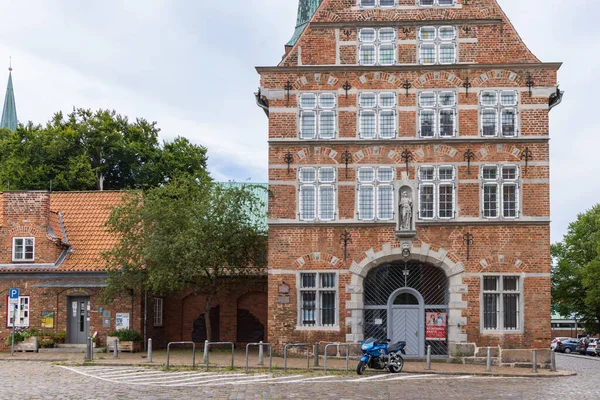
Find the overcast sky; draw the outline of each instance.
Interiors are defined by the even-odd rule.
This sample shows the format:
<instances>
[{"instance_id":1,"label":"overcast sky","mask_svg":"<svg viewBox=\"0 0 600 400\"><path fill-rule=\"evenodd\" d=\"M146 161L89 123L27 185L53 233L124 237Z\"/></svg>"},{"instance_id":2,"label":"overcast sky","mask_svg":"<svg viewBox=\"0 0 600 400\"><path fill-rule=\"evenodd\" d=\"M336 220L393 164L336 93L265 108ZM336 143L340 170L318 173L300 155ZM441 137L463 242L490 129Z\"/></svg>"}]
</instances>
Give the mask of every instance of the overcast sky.
<instances>
[{"instance_id":1,"label":"overcast sky","mask_svg":"<svg viewBox=\"0 0 600 400\"><path fill-rule=\"evenodd\" d=\"M106 0L97 2L70 0L1 0L0 5L0 63L13 57L13 75L19 121L45 123L55 111L70 111L73 107L114 109L130 118L141 117L158 122L165 140L180 135L208 147L210 169L215 179L262 182L267 180L267 118L254 102L253 93L260 82L254 65L276 65L283 53L283 45L293 34L298 0L231 0L227 2L202 0ZM576 215L600 201L600 135L595 108L600 91L598 40L600 29L596 17L600 12L600 0L580 0L575 7L572 0L498 0L527 44L542 61L561 61L565 63L559 73L561 88L567 92L564 103L551 112L552 238L558 241ZM0 74L0 91L5 90Z\"/></svg>"}]
</instances>

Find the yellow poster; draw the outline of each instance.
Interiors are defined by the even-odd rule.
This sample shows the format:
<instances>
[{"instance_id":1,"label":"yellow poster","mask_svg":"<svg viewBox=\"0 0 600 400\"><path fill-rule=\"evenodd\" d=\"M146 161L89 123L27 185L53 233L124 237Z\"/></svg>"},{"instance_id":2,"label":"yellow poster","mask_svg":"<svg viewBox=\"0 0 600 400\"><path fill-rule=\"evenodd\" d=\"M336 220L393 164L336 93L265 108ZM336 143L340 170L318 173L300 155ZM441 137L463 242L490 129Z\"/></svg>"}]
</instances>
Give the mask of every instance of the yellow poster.
<instances>
[{"instance_id":1,"label":"yellow poster","mask_svg":"<svg viewBox=\"0 0 600 400\"><path fill-rule=\"evenodd\" d=\"M42 311L41 314L41 324L42 328L54 328L54 312L52 311Z\"/></svg>"}]
</instances>

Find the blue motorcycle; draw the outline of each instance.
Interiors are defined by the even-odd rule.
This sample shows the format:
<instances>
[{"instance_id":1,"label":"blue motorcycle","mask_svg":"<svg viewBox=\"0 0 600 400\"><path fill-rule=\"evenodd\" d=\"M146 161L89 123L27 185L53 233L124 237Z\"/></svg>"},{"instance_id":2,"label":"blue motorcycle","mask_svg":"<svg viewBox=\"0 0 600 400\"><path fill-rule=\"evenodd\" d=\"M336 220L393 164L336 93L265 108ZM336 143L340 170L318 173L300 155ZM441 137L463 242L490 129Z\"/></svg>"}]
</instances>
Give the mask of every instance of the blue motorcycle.
<instances>
[{"instance_id":1,"label":"blue motorcycle","mask_svg":"<svg viewBox=\"0 0 600 400\"><path fill-rule=\"evenodd\" d=\"M363 354L357 367L357 375L363 375L367 367L374 369L382 370L387 368L391 373L398 373L402 370L404 362L401 354L406 354L405 350L406 342L402 341L394 344L387 344L392 341L389 339L384 343L378 343L375 338L369 338L361 343L361 349Z\"/></svg>"}]
</instances>

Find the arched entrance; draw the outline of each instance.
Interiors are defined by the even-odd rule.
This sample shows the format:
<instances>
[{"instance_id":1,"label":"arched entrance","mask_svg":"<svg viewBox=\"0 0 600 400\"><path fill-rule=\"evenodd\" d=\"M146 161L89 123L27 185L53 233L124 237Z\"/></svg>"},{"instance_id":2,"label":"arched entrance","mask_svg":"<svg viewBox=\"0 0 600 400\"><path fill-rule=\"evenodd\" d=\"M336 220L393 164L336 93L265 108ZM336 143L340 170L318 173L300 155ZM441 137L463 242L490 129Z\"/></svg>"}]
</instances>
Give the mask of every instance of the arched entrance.
<instances>
[{"instance_id":1,"label":"arched entrance","mask_svg":"<svg viewBox=\"0 0 600 400\"><path fill-rule=\"evenodd\" d=\"M424 357L427 345L432 345L432 354L440 356L448 355L448 330L447 320L449 299L448 280L444 271L431 264L418 261L398 261L383 264L370 270L364 281L364 338L374 337L380 340L406 341L407 356Z\"/></svg>"}]
</instances>

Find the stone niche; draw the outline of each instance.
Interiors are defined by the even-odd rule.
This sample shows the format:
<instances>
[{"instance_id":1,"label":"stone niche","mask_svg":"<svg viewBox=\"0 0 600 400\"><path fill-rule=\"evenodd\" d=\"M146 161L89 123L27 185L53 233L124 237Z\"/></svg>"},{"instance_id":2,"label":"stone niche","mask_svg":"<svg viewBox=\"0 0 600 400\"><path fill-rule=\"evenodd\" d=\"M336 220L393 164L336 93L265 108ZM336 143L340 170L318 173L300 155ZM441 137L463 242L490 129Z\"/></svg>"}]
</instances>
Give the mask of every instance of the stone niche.
<instances>
[{"instance_id":1,"label":"stone niche","mask_svg":"<svg viewBox=\"0 0 600 400\"><path fill-rule=\"evenodd\" d=\"M417 207L417 202L415 196L416 191L413 185L406 182L398 182L397 186L398 188L397 218L396 225L396 236L399 238L414 238L417 234L416 229Z\"/></svg>"}]
</instances>

